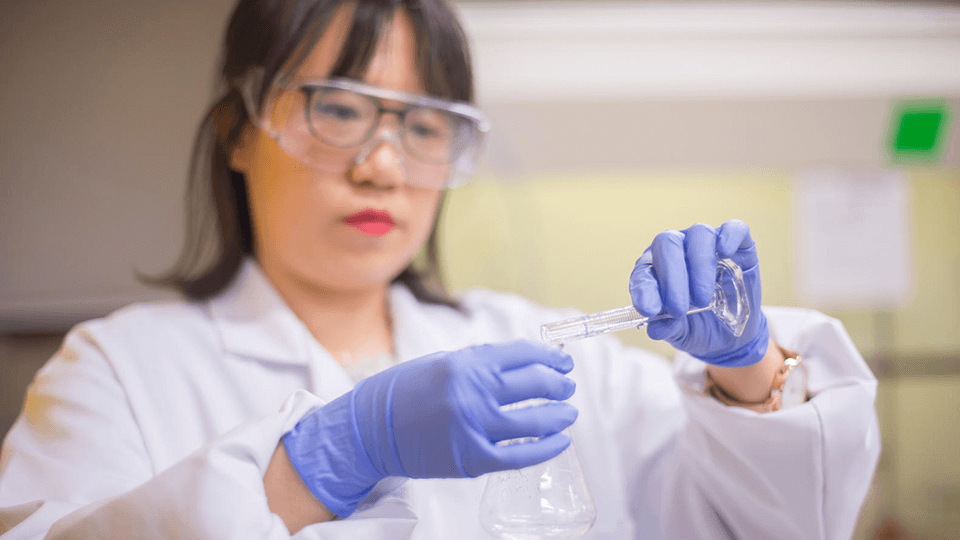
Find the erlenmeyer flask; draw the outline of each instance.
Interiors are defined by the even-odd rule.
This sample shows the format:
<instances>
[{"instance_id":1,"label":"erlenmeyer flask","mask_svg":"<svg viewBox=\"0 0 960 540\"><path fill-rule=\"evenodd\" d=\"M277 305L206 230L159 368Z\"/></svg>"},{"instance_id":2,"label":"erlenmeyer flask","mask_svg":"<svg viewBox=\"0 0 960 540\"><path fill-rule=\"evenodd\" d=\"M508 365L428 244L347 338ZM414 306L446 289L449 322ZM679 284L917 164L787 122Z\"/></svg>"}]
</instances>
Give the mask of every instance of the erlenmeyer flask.
<instances>
[{"instance_id":1,"label":"erlenmeyer flask","mask_svg":"<svg viewBox=\"0 0 960 540\"><path fill-rule=\"evenodd\" d=\"M572 438L570 446L556 457L543 463L522 469L490 473L480 504L479 519L485 530L499 538L513 540L527 540L576 537L586 533L592 526L596 517L596 509L585 480ZM568 428L565 433L571 435Z\"/></svg>"}]
</instances>

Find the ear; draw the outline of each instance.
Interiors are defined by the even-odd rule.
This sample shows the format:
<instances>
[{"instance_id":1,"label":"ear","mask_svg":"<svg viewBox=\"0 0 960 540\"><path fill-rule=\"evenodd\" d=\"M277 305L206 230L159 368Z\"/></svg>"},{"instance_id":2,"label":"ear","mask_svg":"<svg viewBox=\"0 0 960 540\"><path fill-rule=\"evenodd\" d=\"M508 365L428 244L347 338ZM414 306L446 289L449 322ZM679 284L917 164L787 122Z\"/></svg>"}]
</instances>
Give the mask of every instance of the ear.
<instances>
[{"instance_id":1,"label":"ear","mask_svg":"<svg viewBox=\"0 0 960 540\"><path fill-rule=\"evenodd\" d=\"M250 166L255 132L253 127L248 121L241 129L240 135L231 147L226 149L229 159L230 168L241 173L247 173Z\"/></svg>"},{"instance_id":2,"label":"ear","mask_svg":"<svg viewBox=\"0 0 960 540\"><path fill-rule=\"evenodd\" d=\"M239 136L231 142L230 137L236 128L240 115L236 104L231 101L225 101L215 107L212 113L212 119L217 135L218 142L228 155L230 168L238 172L245 173L249 166L253 132L251 124L247 121L241 128Z\"/></svg>"}]
</instances>

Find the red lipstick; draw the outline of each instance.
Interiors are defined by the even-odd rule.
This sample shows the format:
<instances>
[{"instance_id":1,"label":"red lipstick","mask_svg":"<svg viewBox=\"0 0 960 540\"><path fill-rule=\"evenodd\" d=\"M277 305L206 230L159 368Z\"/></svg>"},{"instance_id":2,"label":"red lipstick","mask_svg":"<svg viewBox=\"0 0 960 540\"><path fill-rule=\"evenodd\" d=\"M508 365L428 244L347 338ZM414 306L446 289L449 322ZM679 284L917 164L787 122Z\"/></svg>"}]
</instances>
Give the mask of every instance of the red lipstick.
<instances>
[{"instance_id":1,"label":"red lipstick","mask_svg":"<svg viewBox=\"0 0 960 540\"><path fill-rule=\"evenodd\" d=\"M364 234L376 237L384 236L394 228L395 224L390 214L386 211L371 209L365 209L361 211L344 218L344 222Z\"/></svg>"}]
</instances>

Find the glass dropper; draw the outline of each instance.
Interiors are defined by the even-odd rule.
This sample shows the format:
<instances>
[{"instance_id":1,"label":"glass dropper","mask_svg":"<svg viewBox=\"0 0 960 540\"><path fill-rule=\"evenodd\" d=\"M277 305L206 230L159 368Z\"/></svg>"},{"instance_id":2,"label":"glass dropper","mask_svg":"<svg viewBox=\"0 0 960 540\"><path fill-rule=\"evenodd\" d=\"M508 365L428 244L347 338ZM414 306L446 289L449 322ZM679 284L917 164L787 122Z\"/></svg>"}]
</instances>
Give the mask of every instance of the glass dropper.
<instances>
[{"instance_id":1,"label":"glass dropper","mask_svg":"<svg viewBox=\"0 0 960 540\"><path fill-rule=\"evenodd\" d=\"M559 346L581 339L632 328L640 328L653 321L672 318L669 314L663 313L650 317L646 317L637 312L631 305L541 325L541 338L544 342ZM750 313L750 307L745 291L741 269L731 259L719 259L717 269L717 280L713 297L709 306L688 310L686 316L712 310L736 337L742 334Z\"/></svg>"}]
</instances>

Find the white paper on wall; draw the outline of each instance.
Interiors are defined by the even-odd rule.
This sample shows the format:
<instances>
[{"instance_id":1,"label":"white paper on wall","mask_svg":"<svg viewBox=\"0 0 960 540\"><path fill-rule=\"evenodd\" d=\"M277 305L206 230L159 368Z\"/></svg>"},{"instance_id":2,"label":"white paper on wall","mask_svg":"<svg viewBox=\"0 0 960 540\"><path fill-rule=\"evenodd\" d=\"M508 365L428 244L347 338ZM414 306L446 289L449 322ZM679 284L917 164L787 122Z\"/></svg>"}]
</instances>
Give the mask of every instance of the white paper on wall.
<instances>
[{"instance_id":1,"label":"white paper on wall","mask_svg":"<svg viewBox=\"0 0 960 540\"><path fill-rule=\"evenodd\" d=\"M901 306L908 301L911 289L911 259L909 205L909 187L903 172L887 170L813 169L796 174L794 195L796 223L796 269L798 296L803 304L824 309L889 309Z\"/></svg>"}]
</instances>

